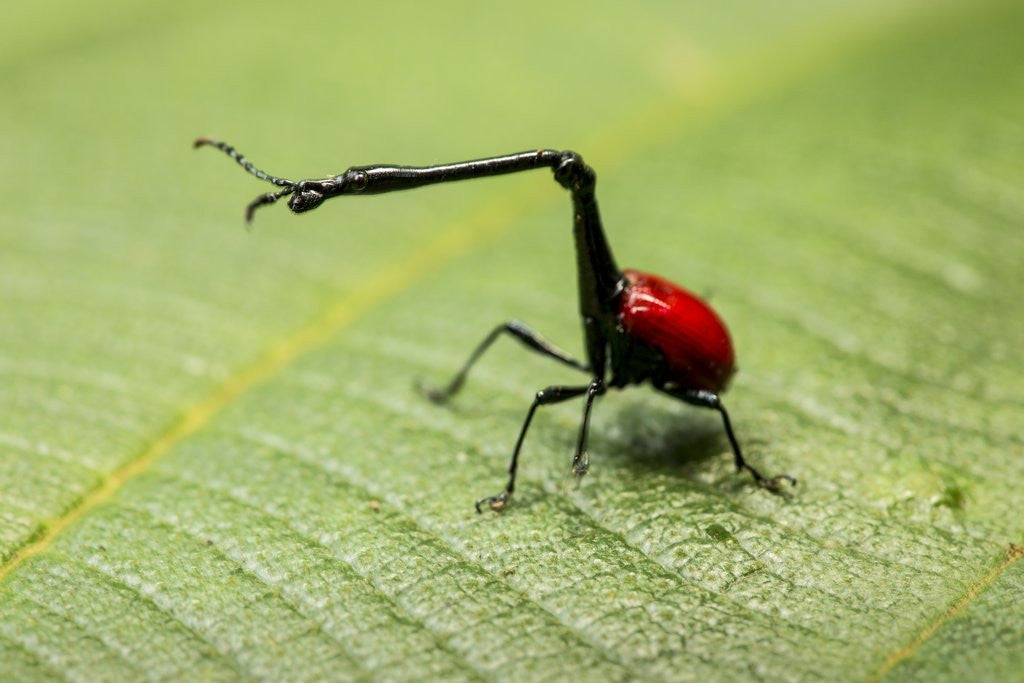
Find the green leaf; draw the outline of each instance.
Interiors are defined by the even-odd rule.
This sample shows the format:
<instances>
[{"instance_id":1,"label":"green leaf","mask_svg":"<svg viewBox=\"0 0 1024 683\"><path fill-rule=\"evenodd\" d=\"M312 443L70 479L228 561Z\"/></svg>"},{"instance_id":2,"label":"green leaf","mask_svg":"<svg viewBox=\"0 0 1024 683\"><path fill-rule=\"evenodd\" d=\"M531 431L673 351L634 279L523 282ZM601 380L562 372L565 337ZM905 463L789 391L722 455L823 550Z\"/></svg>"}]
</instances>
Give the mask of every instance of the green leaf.
<instances>
[{"instance_id":1,"label":"green leaf","mask_svg":"<svg viewBox=\"0 0 1024 683\"><path fill-rule=\"evenodd\" d=\"M0 46L2 107L0 273L0 677L7 679L377 678L910 679L1014 678L1021 668L1021 517L1024 295L1018 270L1024 254L1024 63L1017 4L791 4L783 8L741 3L595 10L592 5L498 8L470 2L382 9L369 3L289 8L191 4L13 7L5 20L13 38ZM547 145L579 150L598 173L603 219L620 262L663 274L711 297L732 328L742 369L726 399L749 458L763 470L799 476L795 491L775 496L736 474L716 417L637 388L601 398L591 429L591 473L577 489L567 474L580 406L545 408L532 426L514 503L502 514L475 515L472 501L500 489L511 446L533 392L575 376L504 342L489 353L451 407L422 401L412 382L444 382L493 323L516 317L579 353L568 198L543 172L375 198L336 200L299 221L281 207L260 210L253 235L241 229L244 203L266 189L217 153L188 149L196 134L222 136L276 175L315 178L360 163L450 161Z\"/></svg>"}]
</instances>

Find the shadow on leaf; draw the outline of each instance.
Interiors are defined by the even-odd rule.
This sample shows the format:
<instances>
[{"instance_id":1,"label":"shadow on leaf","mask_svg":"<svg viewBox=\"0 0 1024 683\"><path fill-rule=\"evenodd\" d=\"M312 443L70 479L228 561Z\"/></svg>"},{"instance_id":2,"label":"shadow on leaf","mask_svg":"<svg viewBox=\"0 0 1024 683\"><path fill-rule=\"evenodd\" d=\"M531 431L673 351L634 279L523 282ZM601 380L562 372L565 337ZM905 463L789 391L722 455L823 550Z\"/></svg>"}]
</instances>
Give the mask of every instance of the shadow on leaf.
<instances>
[{"instance_id":1,"label":"shadow on leaf","mask_svg":"<svg viewBox=\"0 0 1024 683\"><path fill-rule=\"evenodd\" d=\"M663 406L646 402L631 402L617 412L611 427L604 435L604 440L608 442L607 457L624 465L661 473L668 472L686 476L706 460L716 457L731 457L726 438L716 415L684 406Z\"/></svg>"}]
</instances>

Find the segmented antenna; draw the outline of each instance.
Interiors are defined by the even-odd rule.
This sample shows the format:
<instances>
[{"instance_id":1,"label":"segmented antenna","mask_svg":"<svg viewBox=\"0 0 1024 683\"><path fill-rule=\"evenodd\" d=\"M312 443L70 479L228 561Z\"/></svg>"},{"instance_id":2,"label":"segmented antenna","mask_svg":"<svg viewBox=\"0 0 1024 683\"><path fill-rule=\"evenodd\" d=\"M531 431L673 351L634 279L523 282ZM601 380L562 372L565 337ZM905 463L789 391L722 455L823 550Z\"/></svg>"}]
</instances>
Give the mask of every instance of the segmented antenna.
<instances>
[{"instance_id":1,"label":"segmented antenna","mask_svg":"<svg viewBox=\"0 0 1024 683\"><path fill-rule=\"evenodd\" d=\"M215 147L224 152L250 173L261 179L282 187L293 187L296 183L292 181L273 176L257 168L233 147L221 141L216 140L209 138L201 137L194 140L194 148L198 148L207 145Z\"/></svg>"},{"instance_id":2,"label":"segmented antenna","mask_svg":"<svg viewBox=\"0 0 1024 683\"><path fill-rule=\"evenodd\" d=\"M251 223L255 210L261 206L272 204L283 197L291 194L295 191L293 186L284 190L277 192L264 194L258 197L247 205L245 214L247 223Z\"/></svg>"},{"instance_id":3,"label":"segmented antenna","mask_svg":"<svg viewBox=\"0 0 1024 683\"><path fill-rule=\"evenodd\" d=\"M255 210L261 206L273 204L283 197L292 194L295 190L296 183L292 181L273 176L257 168L233 147L224 142L201 136L194 141L194 148L205 146L212 146L218 148L232 158L247 171L259 178L286 189L281 191L263 194L247 205L245 214L247 223L251 222Z\"/></svg>"}]
</instances>

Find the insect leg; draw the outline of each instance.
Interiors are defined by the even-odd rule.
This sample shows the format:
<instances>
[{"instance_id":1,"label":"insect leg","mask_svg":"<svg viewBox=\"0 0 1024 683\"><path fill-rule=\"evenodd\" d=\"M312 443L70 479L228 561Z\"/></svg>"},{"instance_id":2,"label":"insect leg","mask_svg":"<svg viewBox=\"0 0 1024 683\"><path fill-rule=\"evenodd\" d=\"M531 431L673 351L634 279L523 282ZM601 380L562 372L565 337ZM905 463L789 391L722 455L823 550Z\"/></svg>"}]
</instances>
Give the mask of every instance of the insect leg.
<instances>
[{"instance_id":1,"label":"insect leg","mask_svg":"<svg viewBox=\"0 0 1024 683\"><path fill-rule=\"evenodd\" d=\"M572 463L573 472L578 479L585 475L589 469L589 462L586 448L589 429L590 417L593 404L596 397L605 393L606 389L603 379L597 378L588 385L586 400L584 407L583 417L578 438L577 446Z\"/></svg>"},{"instance_id":2,"label":"insect leg","mask_svg":"<svg viewBox=\"0 0 1024 683\"><path fill-rule=\"evenodd\" d=\"M587 392L591 385L583 386L551 386L537 392L527 414L516 443L509 467L509 480L504 490L499 494L481 499L475 505L478 514L484 504L496 511L500 511L505 507L514 490L519 454L535 412L539 406L559 403L577 397Z\"/></svg>"},{"instance_id":3,"label":"insect leg","mask_svg":"<svg viewBox=\"0 0 1024 683\"><path fill-rule=\"evenodd\" d=\"M444 403L461 389L471 368L489 347L504 333L510 334L530 350L554 359L568 366L585 372L589 371L589 367L566 352L550 343L521 322L514 320L497 325L474 350L463 366L448 384L442 388L420 387L421 391L434 403Z\"/></svg>"},{"instance_id":4,"label":"insect leg","mask_svg":"<svg viewBox=\"0 0 1024 683\"><path fill-rule=\"evenodd\" d=\"M760 472L745 461L738 441L734 433L728 413L717 394L704 390L687 390L685 391L667 391L672 395L690 404L715 410L722 416L724 428L733 452L737 471L747 470L758 484L767 488L776 488L784 481L788 482L795 487L797 480L790 475L782 474L766 478Z\"/></svg>"}]
</instances>

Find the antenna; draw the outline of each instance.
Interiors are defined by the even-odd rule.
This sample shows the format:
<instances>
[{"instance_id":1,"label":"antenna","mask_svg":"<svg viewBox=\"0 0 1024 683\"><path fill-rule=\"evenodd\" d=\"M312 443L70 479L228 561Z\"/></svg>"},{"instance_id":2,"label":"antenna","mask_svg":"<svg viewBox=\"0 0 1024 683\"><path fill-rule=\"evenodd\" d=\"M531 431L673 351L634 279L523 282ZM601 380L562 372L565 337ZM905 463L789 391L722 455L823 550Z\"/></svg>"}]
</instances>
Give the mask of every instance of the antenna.
<instances>
[{"instance_id":1,"label":"antenna","mask_svg":"<svg viewBox=\"0 0 1024 683\"><path fill-rule=\"evenodd\" d=\"M271 175L254 166L246 157L230 145L224 142L204 137L199 137L193 143L194 148L206 146L216 147L232 158L248 172L257 177L285 189L281 191L263 194L246 206L246 223L251 222L255 210L261 206L273 204L281 198L292 194L295 190L296 182Z\"/></svg>"}]
</instances>

